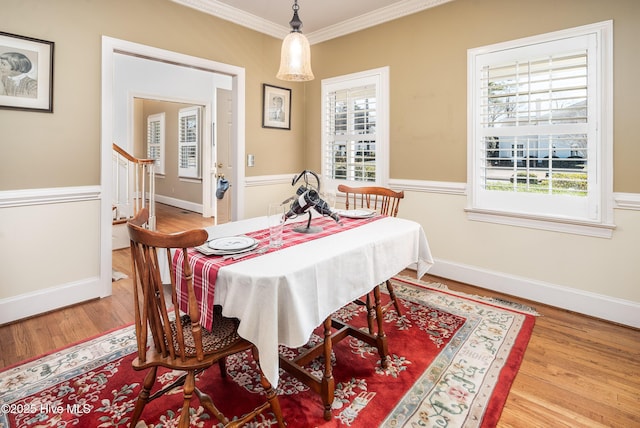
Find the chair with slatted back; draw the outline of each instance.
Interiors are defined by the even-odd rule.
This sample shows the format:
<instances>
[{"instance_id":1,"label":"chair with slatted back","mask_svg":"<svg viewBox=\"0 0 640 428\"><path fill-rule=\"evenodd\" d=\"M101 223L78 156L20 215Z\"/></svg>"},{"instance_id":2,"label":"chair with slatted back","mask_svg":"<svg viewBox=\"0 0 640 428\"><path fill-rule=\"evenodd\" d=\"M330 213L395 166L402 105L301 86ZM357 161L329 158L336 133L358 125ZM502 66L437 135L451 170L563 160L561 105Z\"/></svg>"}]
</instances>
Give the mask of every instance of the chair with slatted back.
<instances>
[{"instance_id":1,"label":"chair with slatted back","mask_svg":"<svg viewBox=\"0 0 640 428\"><path fill-rule=\"evenodd\" d=\"M215 308L213 328L209 331L201 327L199 310L194 291L191 268L188 261L187 248L197 246L206 242L208 234L201 228L173 234L165 234L149 230L143 227L148 220L148 210L144 207L128 224L133 272L135 324L138 352L132 364L135 370L148 370L136 402L129 426L134 427L139 420L146 404L178 386L183 387L183 402L179 424L179 428L188 428L190 421L190 403L194 392L203 407L215 416L226 427L238 427L255 418L258 414L270 409L276 417L279 426L284 427L281 410L276 393L260 369L257 349L253 344L241 338L237 332L238 320L223 317L219 305ZM196 375L217 363L222 363L227 356L250 349L257 366L266 399L262 404L232 422L215 406L210 396L196 387ZM175 270L171 261L171 249L183 252L182 274L186 282L188 299L188 314L180 313L177 297ZM150 395L159 367L186 372L177 381ZM171 302L167 302L160 274L159 257L165 256L170 269L171 285Z\"/></svg>"},{"instance_id":2,"label":"chair with slatted back","mask_svg":"<svg viewBox=\"0 0 640 428\"><path fill-rule=\"evenodd\" d=\"M388 216L396 217L397 215L400 202L404 197L404 191L397 192L388 188L376 186L354 187L340 184L337 189L341 192L345 194L345 207L347 210L352 209L369 209ZM398 316L402 316L400 305L397 299L391 282L387 280L386 285L390 298L390 302L382 308L384 312L392 305L394 306ZM370 295L367 295L366 301L367 309L370 313L373 310ZM370 321L369 329L373 333L373 326Z\"/></svg>"}]
</instances>

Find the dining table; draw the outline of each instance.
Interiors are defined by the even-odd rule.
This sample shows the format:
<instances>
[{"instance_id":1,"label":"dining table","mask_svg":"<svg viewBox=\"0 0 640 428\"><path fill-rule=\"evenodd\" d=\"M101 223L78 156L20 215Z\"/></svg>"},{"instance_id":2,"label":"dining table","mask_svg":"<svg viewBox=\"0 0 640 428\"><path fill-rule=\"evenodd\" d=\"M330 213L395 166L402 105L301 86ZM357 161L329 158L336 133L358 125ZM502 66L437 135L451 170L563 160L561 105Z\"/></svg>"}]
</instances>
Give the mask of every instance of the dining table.
<instances>
[{"instance_id":1,"label":"dining table","mask_svg":"<svg viewBox=\"0 0 640 428\"><path fill-rule=\"evenodd\" d=\"M270 248L267 217L256 217L208 227L209 241L227 237L250 237L258 246L242 258L235 258L208 254L206 246L189 249L186 253L193 271L193 284L200 308L202 326L211 327L214 305L220 305L224 316L239 319L238 334L257 347L262 371L272 385L278 386L281 368L291 373L309 386L320 395L324 406L324 418L330 420L334 389L331 364L326 364L323 376L316 376L303 369L304 362L321 354L329 361L333 342L347 335L354 336L377 347L381 358L381 364L385 365L388 353L379 301L380 285L409 266L415 270L417 278L421 278L434 263L425 233L419 222L376 214L364 217L348 216L349 212L343 212L340 222L314 213L311 223L321 231L314 233L301 233L293 230L308 218L304 216L285 222L282 247ZM371 292L375 295L378 331L373 333L362 331L331 318L333 312ZM306 344L318 326L324 326L324 341L301 357L303 361L290 360L279 354L279 345L296 348ZM176 252L173 261L175 267L180 306L185 304L186 288L181 276L182 252Z\"/></svg>"}]
</instances>

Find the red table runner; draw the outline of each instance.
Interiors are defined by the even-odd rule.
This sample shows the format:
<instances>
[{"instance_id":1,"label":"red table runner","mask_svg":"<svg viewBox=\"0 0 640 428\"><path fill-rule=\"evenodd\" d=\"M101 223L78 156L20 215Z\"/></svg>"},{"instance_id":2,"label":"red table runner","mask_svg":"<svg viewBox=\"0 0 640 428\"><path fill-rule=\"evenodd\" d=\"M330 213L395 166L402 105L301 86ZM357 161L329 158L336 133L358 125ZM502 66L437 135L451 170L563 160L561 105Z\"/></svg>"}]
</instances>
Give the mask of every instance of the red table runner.
<instances>
[{"instance_id":1,"label":"red table runner","mask_svg":"<svg viewBox=\"0 0 640 428\"><path fill-rule=\"evenodd\" d=\"M297 233L293 229L306 223L306 221L285 224L283 232L283 246L276 248L269 248L265 253L248 255L238 260L230 258L225 259L221 256L205 255L192 248L187 250L189 262L193 272L193 282L195 295L198 302L201 316L200 323L205 329L211 329L213 321L214 291L218 270L224 266L239 262L262 255L354 228L384 217L383 215L376 215L372 217L360 219L341 218L342 226L329 217L319 217L312 220L312 225L322 227L322 231L315 233ZM183 262L183 255L182 251L177 251L172 259L175 270L177 291L179 307L182 312L188 313L186 282L183 276L182 266ZM269 234L268 228L243 234L259 241L259 245L256 249L268 246Z\"/></svg>"}]
</instances>

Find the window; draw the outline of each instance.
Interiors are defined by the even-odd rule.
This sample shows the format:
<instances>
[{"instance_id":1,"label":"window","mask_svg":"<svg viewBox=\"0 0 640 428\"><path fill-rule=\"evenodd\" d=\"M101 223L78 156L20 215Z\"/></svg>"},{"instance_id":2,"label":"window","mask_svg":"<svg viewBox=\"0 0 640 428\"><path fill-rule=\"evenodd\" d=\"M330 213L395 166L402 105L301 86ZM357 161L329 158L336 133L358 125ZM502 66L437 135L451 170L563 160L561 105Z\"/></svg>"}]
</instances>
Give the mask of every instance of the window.
<instances>
[{"instance_id":1,"label":"window","mask_svg":"<svg viewBox=\"0 0 640 428\"><path fill-rule=\"evenodd\" d=\"M165 159L165 114L162 113L147 116L147 159L155 159L155 172L158 174L165 174Z\"/></svg>"},{"instance_id":2,"label":"window","mask_svg":"<svg viewBox=\"0 0 640 428\"><path fill-rule=\"evenodd\" d=\"M180 108L179 114L178 135L178 177L187 178L200 179L200 158L201 134L200 117L201 107Z\"/></svg>"},{"instance_id":3,"label":"window","mask_svg":"<svg viewBox=\"0 0 640 428\"><path fill-rule=\"evenodd\" d=\"M567 225L566 231L610 237L612 214L612 138L611 134L612 84L611 23L607 22L525 39L470 50L468 56L469 138L468 211L473 219L558 229L558 222Z\"/></svg>"},{"instance_id":4,"label":"window","mask_svg":"<svg viewBox=\"0 0 640 428\"><path fill-rule=\"evenodd\" d=\"M336 187L338 182L362 182L383 185L388 181L388 115L388 67L322 80L322 177L332 187Z\"/></svg>"}]
</instances>

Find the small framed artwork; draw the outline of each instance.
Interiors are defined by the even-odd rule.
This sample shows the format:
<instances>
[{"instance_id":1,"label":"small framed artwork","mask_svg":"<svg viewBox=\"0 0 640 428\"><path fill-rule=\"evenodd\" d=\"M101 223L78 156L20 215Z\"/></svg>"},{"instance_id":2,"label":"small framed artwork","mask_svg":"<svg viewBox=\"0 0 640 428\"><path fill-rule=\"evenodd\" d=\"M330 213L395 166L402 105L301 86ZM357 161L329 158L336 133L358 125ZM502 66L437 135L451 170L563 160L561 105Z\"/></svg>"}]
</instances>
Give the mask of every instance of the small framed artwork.
<instances>
[{"instance_id":1,"label":"small framed artwork","mask_svg":"<svg viewBox=\"0 0 640 428\"><path fill-rule=\"evenodd\" d=\"M291 102L291 89L284 88L263 84L263 117L262 126L265 128L274 128L290 130Z\"/></svg>"},{"instance_id":2,"label":"small framed artwork","mask_svg":"<svg viewBox=\"0 0 640 428\"><path fill-rule=\"evenodd\" d=\"M53 113L53 60L54 42L46 41L18 35L0 32L0 108L7 109L17 109Z\"/></svg>"}]
</instances>

